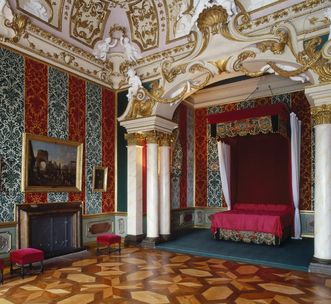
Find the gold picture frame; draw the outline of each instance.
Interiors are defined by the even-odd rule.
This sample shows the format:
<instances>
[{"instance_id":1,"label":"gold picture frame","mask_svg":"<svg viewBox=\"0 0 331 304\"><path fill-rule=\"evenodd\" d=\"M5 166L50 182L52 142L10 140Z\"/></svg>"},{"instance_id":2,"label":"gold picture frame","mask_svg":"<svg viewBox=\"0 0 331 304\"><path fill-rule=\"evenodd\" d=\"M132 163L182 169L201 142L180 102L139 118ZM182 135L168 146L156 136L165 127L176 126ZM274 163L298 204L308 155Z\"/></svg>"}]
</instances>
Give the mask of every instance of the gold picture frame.
<instances>
[{"instance_id":1,"label":"gold picture frame","mask_svg":"<svg viewBox=\"0 0 331 304\"><path fill-rule=\"evenodd\" d=\"M78 142L65 140L44 136L24 133L22 147L22 179L21 188L22 192L78 192L82 191L82 175L83 153L83 144Z\"/></svg>"},{"instance_id":2,"label":"gold picture frame","mask_svg":"<svg viewBox=\"0 0 331 304\"><path fill-rule=\"evenodd\" d=\"M106 192L107 190L108 169L108 167L96 166L94 166L93 170L93 174L92 191L95 192Z\"/></svg>"}]
</instances>

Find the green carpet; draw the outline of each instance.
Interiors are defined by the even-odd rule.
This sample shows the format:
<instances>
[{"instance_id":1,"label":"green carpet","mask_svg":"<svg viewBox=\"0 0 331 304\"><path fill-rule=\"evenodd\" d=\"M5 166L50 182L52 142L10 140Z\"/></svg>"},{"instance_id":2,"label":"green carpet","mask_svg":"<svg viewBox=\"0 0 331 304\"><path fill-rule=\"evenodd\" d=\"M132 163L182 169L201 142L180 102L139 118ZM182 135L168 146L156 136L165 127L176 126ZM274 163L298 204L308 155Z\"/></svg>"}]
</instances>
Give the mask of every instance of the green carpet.
<instances>
[{"instance_id":1,"label":"green carpet","mask_svg":"<svg viewBox=\"0 0 331 304\"><path fill-rule=\"evenodd\" d=\"M294 240L290 239L279 246L273 246L249 244L239 242L215 240L212 237L209 229L193 229L171 241L164 243L158 244L156 248L174 252L183 253L235 261L268 266L273 267L295 270L308 271L308 267L313 256L314 248L314 240L309 238L305 238L301 240Z\"/></svg>"}]
</instances>

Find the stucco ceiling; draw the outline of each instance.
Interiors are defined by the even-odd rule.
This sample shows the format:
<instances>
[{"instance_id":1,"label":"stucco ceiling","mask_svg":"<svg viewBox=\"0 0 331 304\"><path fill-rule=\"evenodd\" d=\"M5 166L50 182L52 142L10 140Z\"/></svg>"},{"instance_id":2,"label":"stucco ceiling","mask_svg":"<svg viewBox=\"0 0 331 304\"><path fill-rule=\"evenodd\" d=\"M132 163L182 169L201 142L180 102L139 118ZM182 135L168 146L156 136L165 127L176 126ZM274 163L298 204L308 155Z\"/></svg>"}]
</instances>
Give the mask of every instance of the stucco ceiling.
<instances>
[{"instance_id":1,"label":"stucco ceiling","mask_svg":"<svg viewBox=\"0 0 331 304\"><path fill-rule=\"evenodd\" d=\"M141 1L131 0L127 1L117 0L104 1L94 0L8 0L15 13L22 13L28 16L33 24L78 48L92 54L98 42L110 36L115 40L123 34L127 36L143 57L187 43L190 36L175 32L180 12L192 13L199 0L145 0ZM279 1L271 0L240 0L246 11L251 12L252 19L260 17L304 1L284 0ZM123 52L123 46L118 42L111 52Z\"/></svg>"}]
</instances>

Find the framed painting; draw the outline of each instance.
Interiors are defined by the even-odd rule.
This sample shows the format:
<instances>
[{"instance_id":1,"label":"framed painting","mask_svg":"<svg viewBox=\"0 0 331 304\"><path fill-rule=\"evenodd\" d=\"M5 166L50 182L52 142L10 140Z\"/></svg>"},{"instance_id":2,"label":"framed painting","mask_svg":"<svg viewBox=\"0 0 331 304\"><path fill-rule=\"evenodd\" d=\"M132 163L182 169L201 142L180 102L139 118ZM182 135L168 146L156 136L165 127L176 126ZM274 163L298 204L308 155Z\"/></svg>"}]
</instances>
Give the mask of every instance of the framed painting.
<instances>
[{"instance_id":1,"label":"framed painting","mask_svg":"<svg viewBox=\"0 0 331 304\"><path fill-rule=\"evenodd\" d=\"M50 137L23 133L23 140L22 169L22 192L79 192L82 188L82 170L83 144L77 142L58 139Z\"/></svg>"},{"instance_id":2,"label":"framed painting","mask_svg":"<svg viewBox=\"0 0 331 304\"><path fill-rule=\"evenodd\" d=\"M107 167L95 166L93 169L93 179L92 188L94 192L106 192L107 190L107 183L108 169Z\"/></svg>"}]
</instances>

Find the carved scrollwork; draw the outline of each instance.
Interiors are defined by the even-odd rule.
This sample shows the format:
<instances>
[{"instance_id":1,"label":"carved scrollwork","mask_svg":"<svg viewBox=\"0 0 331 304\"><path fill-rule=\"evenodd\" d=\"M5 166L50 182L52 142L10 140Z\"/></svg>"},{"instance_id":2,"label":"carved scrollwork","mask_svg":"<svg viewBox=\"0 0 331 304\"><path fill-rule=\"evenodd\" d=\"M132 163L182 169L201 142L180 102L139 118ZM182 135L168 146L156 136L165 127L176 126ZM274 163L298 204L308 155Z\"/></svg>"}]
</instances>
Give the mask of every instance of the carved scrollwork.
<instances>
[{"instance_id":1,"label":"carved scrollwork","mask_svg":"<svg viewBox=\"0 0 331 304\"><path fill-rule=\"evenodd\" d=\"M14 16L13 21L6 20L5 22L5 26L12 29L13 30L15 34L14 37L5 40L7 40L16 43L21 39L26 32L26 27L29 21L28 17L27 17L24 15L14 14Z\"/></svg>"},{"instance_id":2,"label":"carved scrollwork","mask_svg":"<svg viewBox=\"0 0 331 304\"><path fill-rule=\"evenodd\" d=\"M253 77L258 77L263 75L265 73L261 71L255 72L251 72L248 70L243 66L243 62L247 59L250 58L254 59L256 57L256 53L252 51L248 50L239 54L236 61L234 63L233 67L234 71L238 71L243 72L246 76Z\"/></svg>"},{"instance_id":3,"label":"carved scrollwork","mask_svg":"<svg viewBox=\"0 0 331 304\"><path fill-rule=\"evenodd\" d=\"M313 120L314 125L325 124L331 124L331 105L329 104L330 105L325 105L314 107L311 110L311 112Z\"/></svg>"},{"instance_id":4,"label":"carved scrollwork","mask_svg":"<svg viewBox=\"0 0 331 304\"><path fill-rule=\"evenodd\" d=\"M281 54L283 53L286 46L289 42L289 36L288 32L283 29L278 29L275 34L279 37L279 41L277 41L269 40L257 43L256 46L261 52L271 51L274 54Z\"/></svg>"},{"instance_id":5,"label":"carved scrollwork","mask_svg":"<svg viewBox=\"0 0 331 304\"><path fill-rule=\"evenodd\" d=\"M171 83L178 75L183 74L186 72L186 69L188 65L188 63L180 64L174 67L172 67L172 62L173 64L174 60L172 56L171 59L167 59L162 62L161 67L161 71L162 75L165 79L167 82Z\"/></svg>"}]
</instances>

